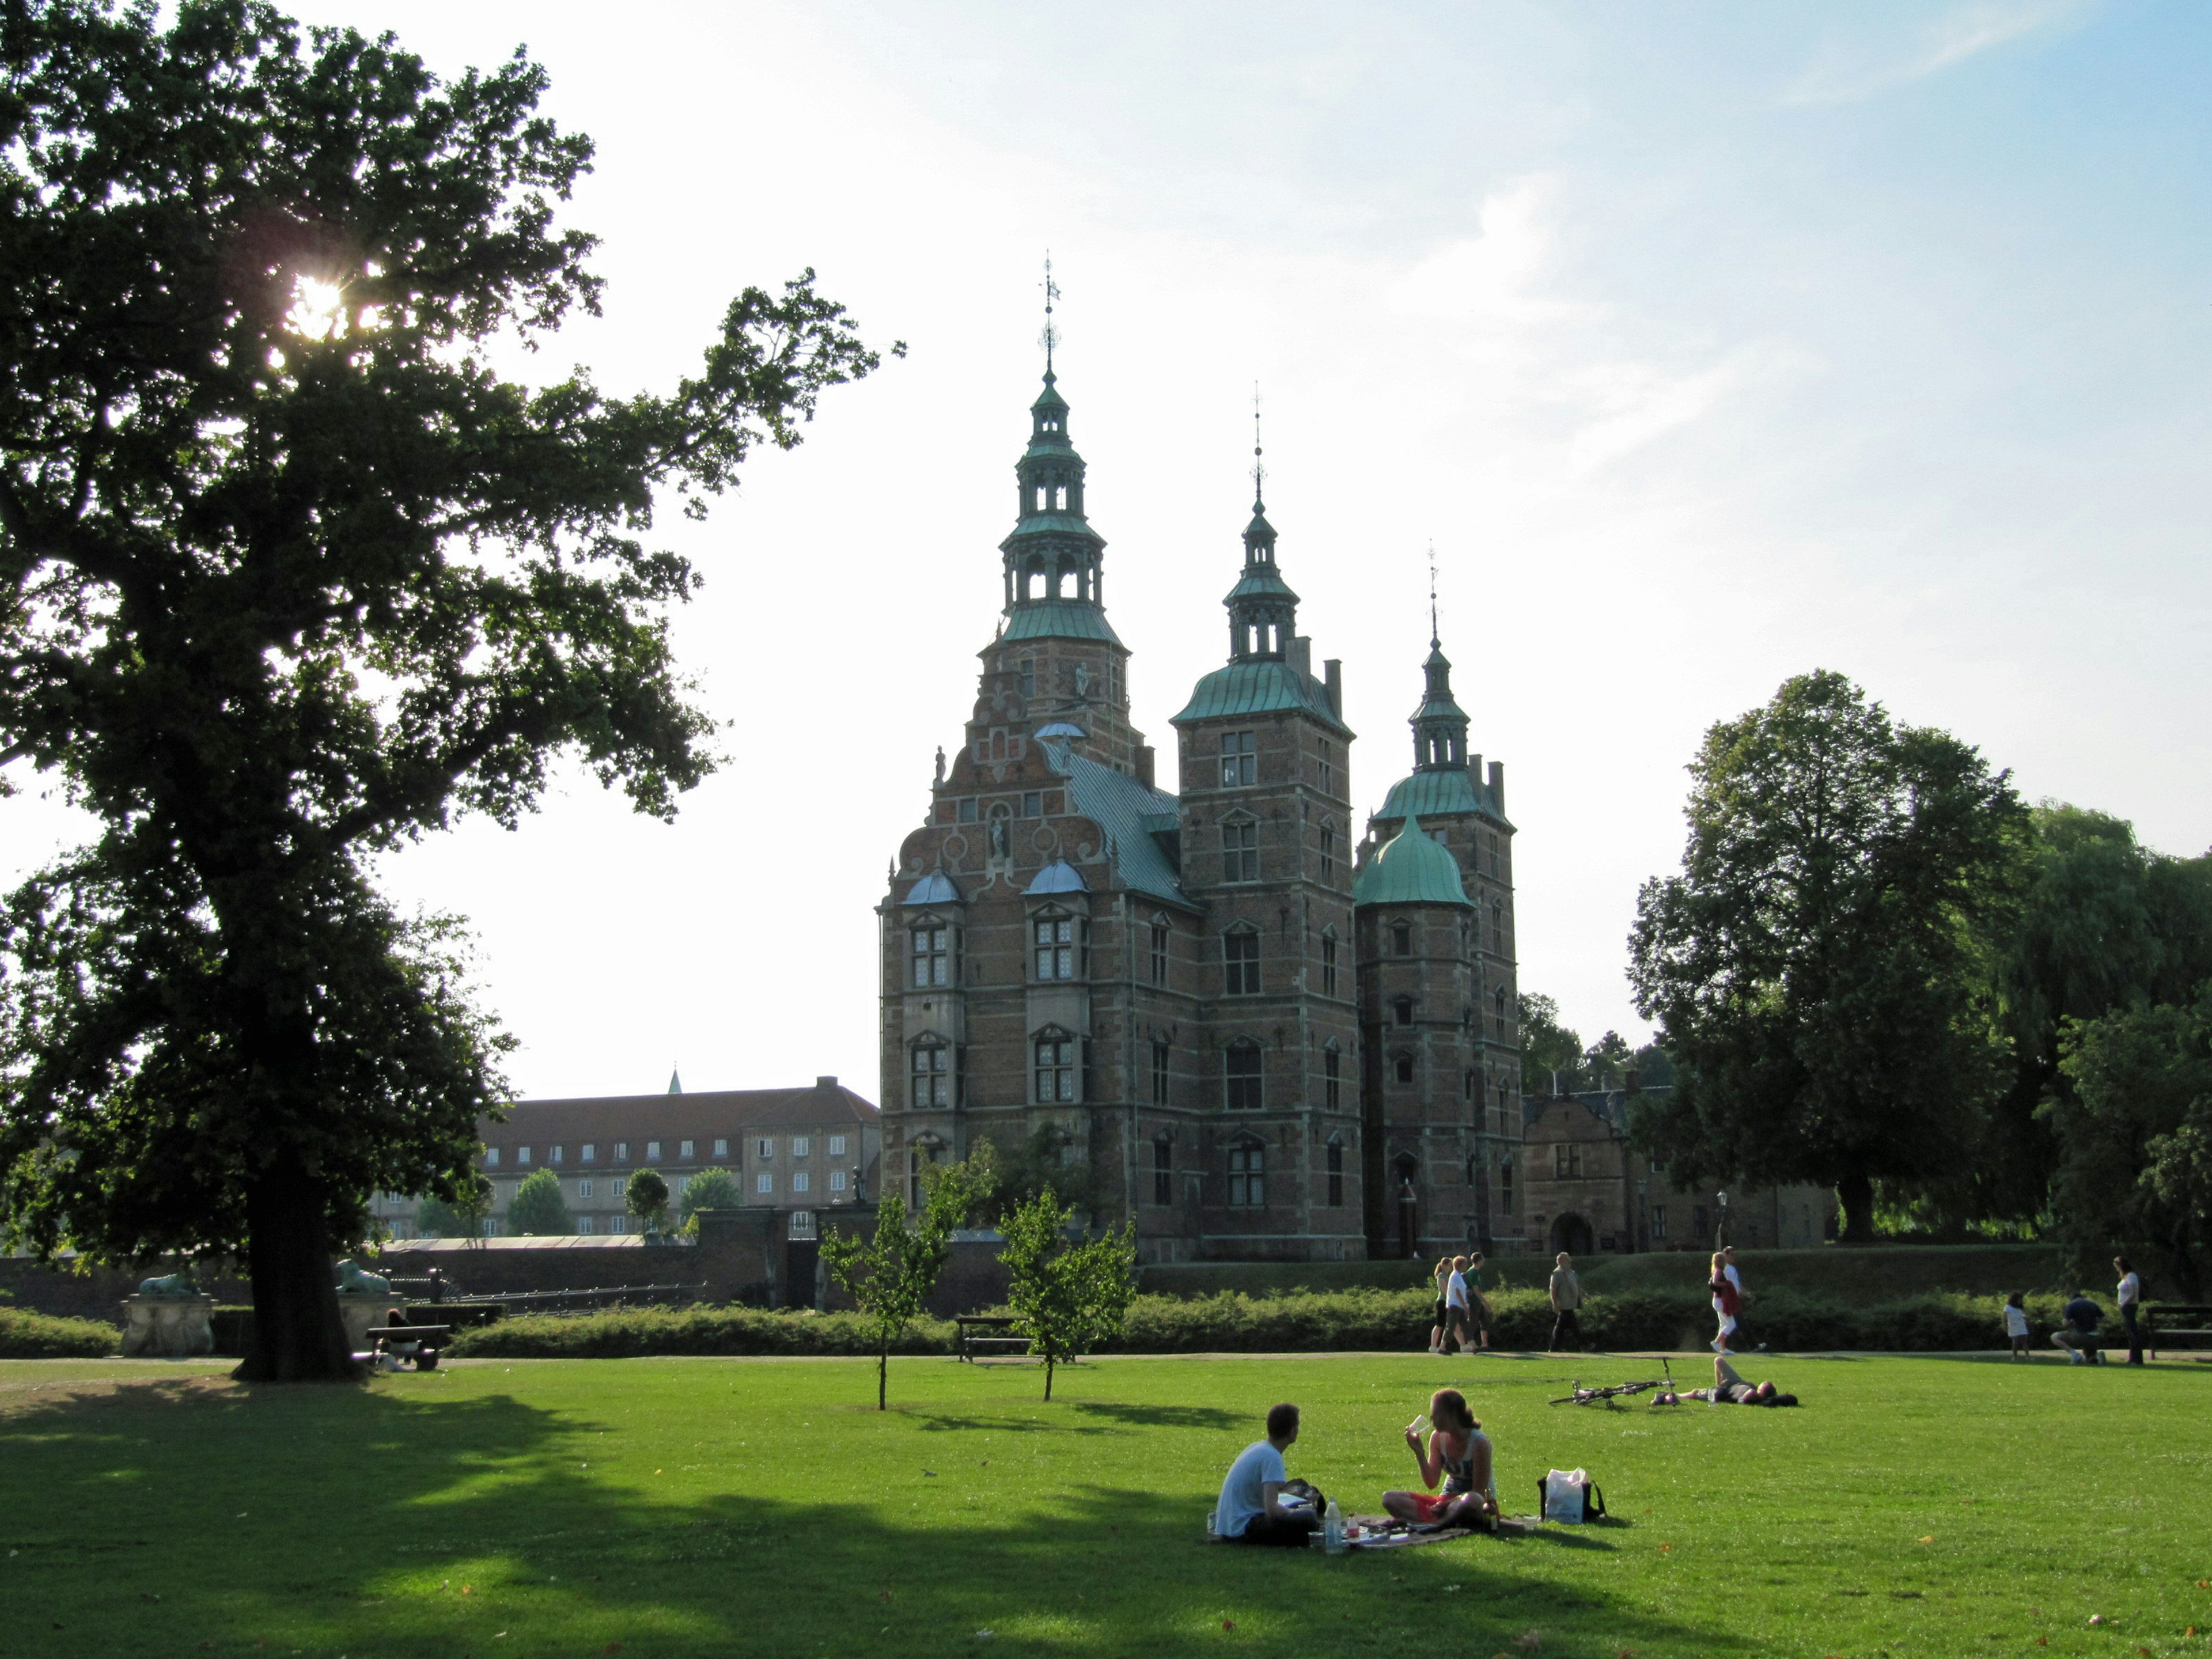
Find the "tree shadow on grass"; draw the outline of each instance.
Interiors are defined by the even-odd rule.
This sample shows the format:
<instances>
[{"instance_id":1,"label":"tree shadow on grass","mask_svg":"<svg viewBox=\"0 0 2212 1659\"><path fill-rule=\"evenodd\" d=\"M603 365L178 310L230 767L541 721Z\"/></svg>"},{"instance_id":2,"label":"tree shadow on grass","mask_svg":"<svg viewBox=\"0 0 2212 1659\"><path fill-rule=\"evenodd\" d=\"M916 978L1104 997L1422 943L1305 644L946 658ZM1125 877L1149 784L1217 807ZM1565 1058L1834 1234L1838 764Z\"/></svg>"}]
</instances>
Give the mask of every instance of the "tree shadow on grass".
<instances>
[{"instance_id":1,"label":"tree shadow on grass","mask_svg":"<svg viewBox=\"0 0 2212 1659\"><path fill-rule=\"evenodd\" d=\"M1254 1419L1249 1413L1240 1413L1214 1407L1098 1401L1070 1401L1073 1411L1088 1416L1105 1418L1114 1422L1148 1427L1168 1427L1226 1431L1251 1427Z\"/></svg>"},{"instance_id":2,"label":"tree shadow on grass","mask_svg":"<svg viewBox=\"0 0 2212 1659\"><path fill-rule=\"evenodd\" d=\"M223 1390L143 1385L95 1399L44 1399L0 1415L0 1458L12 1492L0 1615L13 1656L152 1655L386 1652L483 1659L620 1651L630 1655L975 1654L980 1631L1078 1659L1213 1650L1231 1630L1247 1652L1397 1652L1435 1638L1433 1591L1454 1583L1453 1650L1496 1652L1535 1626L1550 1651L1635 1647L1722 1656L1749 1651L1740 1640L1631 1607L1583 1582L1529 1576L1550 1555L1469 1542L1370 1558L1208 1547L1191 1497L1094 1485L1024 1493L1017 1508L986 1508L981 1484L890 1489L870 1504L801 1502L737 1469L725 1490L672 1500L619 1456L624 1430L499 1394L438 1397L428 1381L408 1388ZM121 1560L93 1540L154 1540ZM1030 1423L996 1415L976 1421L993 1433Z\"/></svg>"}]
</instances>

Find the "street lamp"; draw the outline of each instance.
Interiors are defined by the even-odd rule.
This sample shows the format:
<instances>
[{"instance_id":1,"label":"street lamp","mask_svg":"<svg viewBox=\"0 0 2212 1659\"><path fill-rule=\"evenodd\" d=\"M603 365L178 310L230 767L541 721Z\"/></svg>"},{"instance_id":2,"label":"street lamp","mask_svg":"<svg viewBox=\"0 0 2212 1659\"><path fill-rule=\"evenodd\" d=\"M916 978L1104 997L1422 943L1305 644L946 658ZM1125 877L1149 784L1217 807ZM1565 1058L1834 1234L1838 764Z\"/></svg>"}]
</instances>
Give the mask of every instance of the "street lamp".
<instances>
[{"instance_id":1,"label":"street lamp","mask_svg":"<svg viewBox=\"0 0 2212 1659\"><path fill-rule=\"evenodd\" d=\"M1725 1244L1728 1195L1724 1190L1717 1194L1718 1213L1717 1231L1715 1237L1715 1247L1717 1251L1723 1248Z\"/></svg>"}]
</instances>

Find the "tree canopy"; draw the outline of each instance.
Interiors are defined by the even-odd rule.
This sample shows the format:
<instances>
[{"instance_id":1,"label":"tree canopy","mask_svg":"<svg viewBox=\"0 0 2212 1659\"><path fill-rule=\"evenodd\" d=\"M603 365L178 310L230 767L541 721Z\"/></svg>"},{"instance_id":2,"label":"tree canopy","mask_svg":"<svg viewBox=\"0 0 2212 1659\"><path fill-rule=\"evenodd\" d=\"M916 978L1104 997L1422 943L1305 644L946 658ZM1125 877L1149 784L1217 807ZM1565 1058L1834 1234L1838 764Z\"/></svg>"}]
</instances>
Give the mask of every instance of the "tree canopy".
<instances>
[{"instance_id":1,"label":"tree canopy","mask_svg":"<svg viewBox=\"0 0 2212 1659\"><path fill-rule=\"evenodd\" d=\"M506 1218L508 1233L518 1236L562 1236L574 1232L574 1222L562 1195L558 1179L550 1170L538 1170L519 1184L510 1201Z\"/></svg>"},{"instance_id":2,"label":"tree canopy","mask_svg":"<svg viewBox=\"0 0 2212 1659\"><path fill-rule=\"evenodd\" d=\"M1050 1400L1056 1366L1119 1334L1135 1287L1135 1222L1092 1238L1072 1239L1067 1230L1076 1211L1062 1205L1048 1185L1011 1209L1001 1224L1005 1239L1000 1259L1008 1271L1007 1302L1018 1333L1030 1338L1030 1351L1045 1360L1044 1399Z\"/></svg>"},{"instance_id":3,"label":"tree canopy","mask_svg":"<svg viewBox=\"0 0 2212 1659\"><path fill-rule=\"evenodd\" d=\"M329 1271L332 1244L359 1238L375 1189L453 1195L469 1172L477 1117L503 1102L502 1035L471 1000L455 923L398 916L373 888L364 862L471 811L516 826L564 755L657 816L711 769L708 718L686 698L665 620L700 580L684 559L646 542L662 498L698 514L757 445L793 446L823 391L878 364L811 276L738 295L697 370L665 394L604 395L580 368L525 385L494 366L501 343L534 343L602 300L590 235L556 222L592 149L538 110L547 78L526 56L443 81L390 38L298 27L258 0L183 0L165 28L153 0L0 7L0 757L57 777L100 831L15 892L0 919L0 1204L14 1241L112 1260L244 1247L255 1286L257 1346L242 1375L296 1378L352 1375Z\"/></svg>"},{"instance_id":4,"label":"tree canopy","mask_svg":"<svg viewBox=\"0 0 2212 1659\"><path fill-rule=\"evenodd\" d=\"M963 1224L970 1210L988 1198L994 1176L988 1159L933 1166L925 1175L922 1209L911 1218L902 1198L895 1191L887 1194L878 1208L873 1232L865 1241L856 1231L825 1230L820 1240L821 1258L833 1280L854 1298L861 1313L875 1324L878 1342L878 1409L887 1409L888 1349L914 1320L926 1311L949 1253L951 1234Z\"/></svg>"},{"instance_id":5,"label":"tree canopy","mask_svg":"<svg viewBox=\"0 0 2212 1659\"><path fill-rule=\"evenodd\" d=\"M713 1166L691 1176L684 1182L678 1205L680 1218L687 1223L696 1211L704 1208L728 1208L740 1206L744 1201L738 1181L726 1170Z\"/></svg>"},{"instance_id":6,"label":"tree canopy","mask_svg":"<svg viewBox=\"0 0 2212 1659\"><path fill-rule=\"evenodd\" d=\"M653 1169L640 1169L633 1172L626 1184L624 1193L625 1208L645 1231L658 1231L665 1226L672 1195L665 1178Z\"/></svg>"},{"instance_id":7,"label":"tree canopy","mask_svg":"<svg viewBox=\"0 0 2212 1659\"><path fill-rule=\"evenodd\" d=\"M1680 1179L1814 1182L1838 1188L1850 1242L1870 1240L1875 1181L1922 1179L1949 1171L2002 1085L2001 1055L1986 1023L1984 941L2000 931L2015 900L2027 814L2005 775L1947 732L1897 724L1843 676L1820 671L1788 681L1767 706L1713 726L1691 767L1690 834L1681 875L1645 884L1631 940L1631 985L1679 1070L1672 1094L1632 1112L1632 1136Z\"/></svg>"}]
</instances>

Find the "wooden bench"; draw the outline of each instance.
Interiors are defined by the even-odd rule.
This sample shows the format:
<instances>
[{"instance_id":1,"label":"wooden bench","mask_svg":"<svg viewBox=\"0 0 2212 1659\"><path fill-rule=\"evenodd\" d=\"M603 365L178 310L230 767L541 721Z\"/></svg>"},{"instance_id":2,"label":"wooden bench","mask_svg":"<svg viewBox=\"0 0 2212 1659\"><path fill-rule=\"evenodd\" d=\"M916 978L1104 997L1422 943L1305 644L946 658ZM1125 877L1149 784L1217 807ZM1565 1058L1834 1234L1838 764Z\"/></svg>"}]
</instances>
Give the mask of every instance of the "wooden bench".
<instances>
[{"instance_id":1,"label":"wooden bench","mask_svg":"<svg viewBox=\"0 0 2212 1659\"><path fill-rule=\"evenodd\" d=\"M418 1345L412 1355L419 1370L435 1370L438 1361L438 1350L451 1336L453 1327L444 1324L371 1327L369 1331L371 1356L385 1353L389 1344L412 1343Z\"/></svg>"},{"instance_id":2,"label":"wooden bench","mask_svg":"<svg viewBox=\"0 0 2212 1659\"><path fill-rule=\"evenodd\" d=\"M2172 1346L2172 1339L2212 1343L2212 1305L2162 1303L2144 1304L2138 1316L2143 1341L2152 1358L2155 1358L2161 1340Z\"/></svg>"},{"instance_id":3,"label":"wooden bench","mask_svg":"<svg viewBox=\"0 0 2212 1659\"><path fill-rule=\"evenodd\" d=\"M1009 1316L956 1316L957 1359L971 1363L978 1353L992 1354L1009 1352L1025 1356L1030 1349L1030 1338L1011 1334L1016 1320Z\"/></svg>"}]
</instances>

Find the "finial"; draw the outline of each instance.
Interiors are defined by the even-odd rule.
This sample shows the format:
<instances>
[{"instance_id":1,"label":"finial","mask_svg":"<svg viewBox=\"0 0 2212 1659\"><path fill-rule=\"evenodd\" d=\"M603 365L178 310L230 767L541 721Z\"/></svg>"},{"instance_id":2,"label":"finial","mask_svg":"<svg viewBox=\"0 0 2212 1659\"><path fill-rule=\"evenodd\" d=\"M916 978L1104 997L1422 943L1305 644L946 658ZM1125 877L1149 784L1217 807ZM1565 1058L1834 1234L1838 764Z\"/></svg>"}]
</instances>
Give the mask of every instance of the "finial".
<instances>
[{"instance_id":1,"label":"finial","mask_svg":"<svg viewBox=\"0 0 2212 1659\"><path fill-rule=\"evenodd\" d=\"M1264 468L1261 428L1261 397L1258 385L1255 380L1254 394L1255 446L1255 461L1251 471L1255 488L1254 512L1257 514L1264 511Z\"/></svg>"},{"instance_id":2,"label":"finial","mask_svg":"<svg viewBox=\"0 0 2212 1659\"><path fill-rule=\"evenodd\" d=\"M1429 544L1430 602L1431 615L1431 650L1440 648L1440 632L1437 621L1437 562L1433 540Z\"/></svg>"},{"instance_id":3,"label":"finial","mask_svg":"<svg viewBox=\"0 0 2212 1659\"><path fill-rule=\"evenodd\" d=\"M1060 295L1053 276L1052 261L1048 249L1045 258L1043 279L1045 323L1039 340L1047 356L1046 375L1048 380L1053 377L1053 356L1059 337L1056 325L1053 320L1055 301Z\"/></svg>"}]
</instances>

